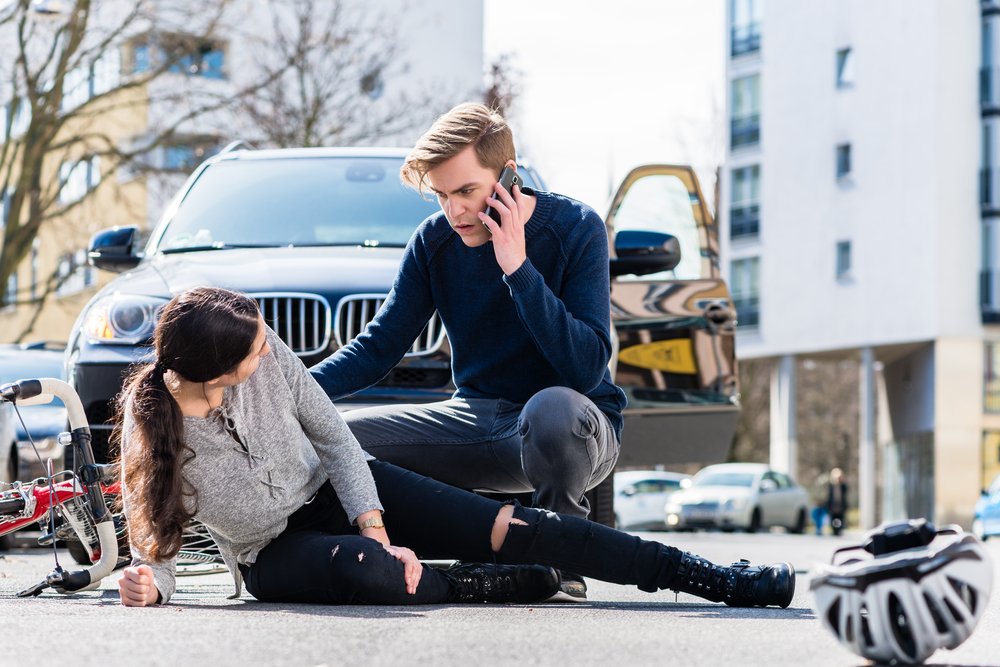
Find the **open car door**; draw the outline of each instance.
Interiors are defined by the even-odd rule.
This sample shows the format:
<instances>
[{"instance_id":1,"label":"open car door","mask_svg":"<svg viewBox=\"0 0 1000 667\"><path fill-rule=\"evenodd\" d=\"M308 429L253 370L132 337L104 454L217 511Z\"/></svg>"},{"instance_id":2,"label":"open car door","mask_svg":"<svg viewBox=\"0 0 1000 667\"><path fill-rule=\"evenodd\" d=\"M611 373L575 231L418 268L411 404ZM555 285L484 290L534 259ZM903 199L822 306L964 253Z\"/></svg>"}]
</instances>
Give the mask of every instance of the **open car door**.
<instances>
[{"instance_id":1,"label":"open car door","mask_svg":"<svg viewBox=\"0 0 1000 667\"><path fill-rule=\"evenodd\" d=\"M727 287L719 272L717 231L693 170L688 166L646 165L632 170L619 187L606 217L611 250L611 300L613 328L617 331L617 366L611 370L628 397L619 467L641 467L687 463L709 464L726 461L739 416L738 387L735 353L735 311Z\"/></svg>"}]
</instances>

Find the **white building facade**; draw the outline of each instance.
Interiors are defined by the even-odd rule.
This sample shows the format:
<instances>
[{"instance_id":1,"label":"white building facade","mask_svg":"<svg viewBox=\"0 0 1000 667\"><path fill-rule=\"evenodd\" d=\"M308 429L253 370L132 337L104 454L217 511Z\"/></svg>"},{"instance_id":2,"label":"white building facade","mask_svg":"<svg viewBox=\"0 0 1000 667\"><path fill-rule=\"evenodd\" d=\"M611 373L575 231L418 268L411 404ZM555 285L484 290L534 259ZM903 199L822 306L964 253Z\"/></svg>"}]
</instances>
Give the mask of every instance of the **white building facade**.
<instances>
[{"instance_id":1,"label":"white building facade","mask_svg":"<svg viewBox=\"0 0 1000 667\"><path fill-rule=\"evenodd\" d=\"M729 134L719 216L721 248L739 317L738 354L743 359L777 359L771 394L771 462L778 469L796 471L795 360L808 357L851 358L861 361L859 479L855 480L863 526L897 518L925 516L939 522L968 522L980 489L1000 468L1000 386L990 382L1000 365L1000 269L1000 179L991 160L1000 160L1000 125L993 129L1000 107L1000 50L1000 3L985 1L887 0L875 3L858 0L730 0L727 21L730 54L727 60Z\"/></svg>"}]
</instances>

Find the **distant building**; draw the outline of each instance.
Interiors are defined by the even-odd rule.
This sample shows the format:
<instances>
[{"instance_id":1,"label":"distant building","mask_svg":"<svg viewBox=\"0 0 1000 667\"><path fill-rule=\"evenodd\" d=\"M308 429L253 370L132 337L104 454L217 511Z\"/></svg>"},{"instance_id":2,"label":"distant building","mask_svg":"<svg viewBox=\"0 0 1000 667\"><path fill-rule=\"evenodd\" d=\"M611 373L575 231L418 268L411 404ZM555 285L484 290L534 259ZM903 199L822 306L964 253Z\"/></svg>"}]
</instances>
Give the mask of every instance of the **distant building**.
<instances>
[{"instance_id":1,"label":"distant building","mask_svg":"<svg viewBox=\"0 0 1000 667\"><path fill-rule=\"evenodd\" d=\"M143 156L138 167L120 168L99 158L83 159L70 153L51 168L59 181L45 184L65 204L81 202L60 218L46 221L31 253L5 287L12 299L22 300L39 297L46 279L56 270L62 283L38 313L35 305L9 306L0 311L0 342L10 341L36 317L29 339L64 340L82 306L109 277L87 265L86 246L93 233L114 225L136 225L146 229L158 220L171 196L199 163L235 139L254 141L258 138L243 128L251 126L225 110L184 121L171 139ZM222 23L212 36L191 48L191 34L146 31L128 35L117 48L109 49L98 59L68 73L62 108L96 107L87 110L92 117L69 124L61 131L65 137L90 132L106 135L120 147L131 148L176 119L184 107L175 100L163 101L179 90L193 89L224 96L248 84L258 72L261 40L273 18L264 2L237 0L238 25ZM379 4L350 0L341 4L345 12L379 12L394 26L392 43L385 46L397 50L390 69L366 72L350 85L374 106L387 103L402 92L419 99L433 98L439 106L428 118L457 102L476 98L483 86L483 0L472 2L388 0ZM192 51L167 73L142 86L114 93L115 99L90 102L96 96L155 66L164 51L180 47ZM9 119L11 137L17 137L29 120L22 114L11 114L7 91L0 81L0 146L9 140L3 132ZM390 131L372 143L384 145L410 145L425 127ZM114 25L117 18L104 8L92 12L94 27ZM63 3L35 3L36 10L59 14ZM0 224L6 219L8 195L1 194Z\"/></svg>"},{"instance_id":2,"label":"distant building","mask_svg":"<svg viewBox=\"0 0 1000 667\"><path fill-rule=\"evenodd\" d=\"M778 468L793 469L796 461L795 360L806 356L861 360L860 480L851 480L860 497L863 524L909 516L968 523L979 491L1000 468L1000 209L1000 2L967 0L821 0L730 0L727 17L728 143L719 216L721 248L738 314L738 353L741 358L778 360L772 381L771 460Z\"/></svg>"}]
</instances>

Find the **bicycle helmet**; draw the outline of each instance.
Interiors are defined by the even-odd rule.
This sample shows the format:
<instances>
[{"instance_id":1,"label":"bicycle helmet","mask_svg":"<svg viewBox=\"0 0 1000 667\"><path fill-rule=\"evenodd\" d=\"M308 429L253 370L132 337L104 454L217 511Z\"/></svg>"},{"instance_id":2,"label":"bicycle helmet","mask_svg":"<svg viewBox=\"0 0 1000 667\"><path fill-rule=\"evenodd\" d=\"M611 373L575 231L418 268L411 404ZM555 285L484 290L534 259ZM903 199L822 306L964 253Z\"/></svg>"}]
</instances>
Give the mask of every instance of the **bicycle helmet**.
<instances>
[{"instance_id":1,"label":"bicycle helmet","mask_svg":"<svg viewBox=\"0 0 1000 667\"><path fill-rule=\"evenodd\" d=\"M829 565L821 565L810 586L815 599L817 616L844 646L860 656L880 663L897 662L907 664L920 664L939 648L954 649L970 636L987 605L992 586L993 566L987 553L978 539L954 525L938 530L930 523L922 519L885 525L870 533L865 544L836 550ZM834 564L840 553L862 549L866 554Z\"/></svg>"}]
</instances>

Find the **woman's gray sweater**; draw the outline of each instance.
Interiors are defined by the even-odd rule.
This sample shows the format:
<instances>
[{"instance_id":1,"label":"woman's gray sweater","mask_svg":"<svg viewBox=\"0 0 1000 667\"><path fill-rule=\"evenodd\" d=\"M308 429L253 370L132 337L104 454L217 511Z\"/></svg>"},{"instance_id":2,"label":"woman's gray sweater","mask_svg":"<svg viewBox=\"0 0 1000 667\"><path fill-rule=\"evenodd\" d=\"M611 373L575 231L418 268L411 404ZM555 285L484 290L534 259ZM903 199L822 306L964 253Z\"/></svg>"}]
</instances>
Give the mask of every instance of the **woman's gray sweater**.
<instances>
[{"instance_id":1,"label":"woman's gray sweater","mask_svg":"<svg viewBox=\"0 0 1000 667\"><path fill-rule=\"evenodd\" d=\"M268 327L266 334L272 352L262 359L256 372L243 383L225 389L222 405L205 418L184 417L184 441L196 454L182 469L183 476L198 493L189 505L217 543L235 582L237 598L242 590L242 578L237 564L252 564L260 551L286 528L288 516L301 507L329 478L351 522L364 512L382 509L368 465L366 455L322 389L291 350ZM132 543L133 565L150 565L163 603L168 602L175 589L175 561L151 561ZM123 427L123 459L131 446L140 446L134 437L135 422L130 410L126 408ZM122 489L126 518L130 513L126 483L123 478Z\"/></svg>"}]
</instances>

